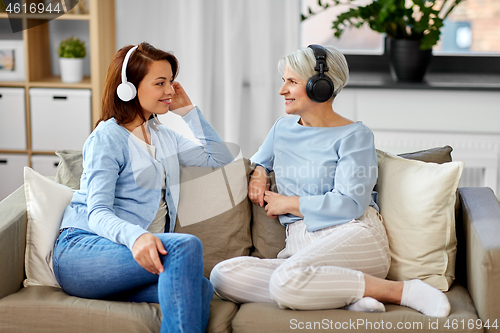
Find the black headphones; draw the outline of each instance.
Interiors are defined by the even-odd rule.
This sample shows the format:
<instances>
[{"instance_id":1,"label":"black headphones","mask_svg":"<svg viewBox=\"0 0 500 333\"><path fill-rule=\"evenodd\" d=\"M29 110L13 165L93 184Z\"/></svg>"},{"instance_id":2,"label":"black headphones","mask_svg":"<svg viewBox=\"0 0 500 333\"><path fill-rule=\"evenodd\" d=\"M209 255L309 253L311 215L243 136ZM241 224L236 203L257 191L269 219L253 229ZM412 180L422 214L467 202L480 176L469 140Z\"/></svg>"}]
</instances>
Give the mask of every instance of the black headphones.
<instances>
[{"instance_id":1,"label":"black headphones","mask_svg":"<svg viewBox=\"0 0 500 333\"><path fill-rule=\"evenodd\" d=\"M329 70L326 59L326 50L322 46L318 45L311 45L307 46L313 50L316 61L315 71L320 72L308 80L306 87L306 91L308 96L311 100L315 102L322 103L327 101L333 96L334 92L334 85L331 79L327 76L323 74Z\"/></svg>"}]
</instances>

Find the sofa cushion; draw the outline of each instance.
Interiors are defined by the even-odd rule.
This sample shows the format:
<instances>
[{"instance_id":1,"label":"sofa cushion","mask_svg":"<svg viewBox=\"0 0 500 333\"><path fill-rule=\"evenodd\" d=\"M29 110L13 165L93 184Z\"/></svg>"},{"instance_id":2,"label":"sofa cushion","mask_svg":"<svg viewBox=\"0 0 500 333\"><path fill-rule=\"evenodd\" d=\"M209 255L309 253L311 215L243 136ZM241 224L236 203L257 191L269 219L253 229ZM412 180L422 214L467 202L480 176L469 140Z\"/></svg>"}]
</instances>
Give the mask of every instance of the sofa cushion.
<instances>
[{"instance_id":1,"label":"sofa cushion","mask_svg":"<svg viewBox=\"0 0 500 333\"><path fill-rule=\"evenodd\" d=\"M208 279L211 271L218 262L234 257L249 255L252 244L250 229L251 213L251 204L247 197L247 179L250 162L246 159L239 159L232 163L218 169L194 167L181 167L181 180L179 209L175 232L192 234L198 237L203 243L204 274Z\"/></svg>"},{"instance_id":2,"label":"sofa cushion","mask_svg":"<svg viewBox=\"0 0 500 333\"><path fill-rule=\"evenodd\" d=\"M475 326L478 317L471 299L466 289L456 283L446 294L451 303L451 312L448 318L439 318L426 316L410 308L390 304L386 306L386 313L369 313L349 311L340 309L308 311L282 310L276 304L268 303L252 303L242 304L233 321L233 332L242 333L266 332L281 333L297 331L328 332L332 331L353 332L455 332L479 333L484 331ZM469 322L474 324L471 330L468 326ZM457 325L457 329L452 329L453 322Z\"/></svg>"},{"instance_id":3,"label":"sofa cushion","mask_svg":"<svg viewBox=\"0 0 500 333\"><path fill-rule=\"evenodd\" d=\"M212 333L226 333L232 331L232 322L239 308L239 306L232 302L223 300L214 294L214 296L210 304L210 313L209 320L206 331Z\"/></svg>"},{"instance_id":4,"label":"sofa cushion","mask_svg":"<svg viewBox=\"0 0 500 333\"><path fill-rule=\"evenodd\" d=\"M82 151L70 150L56 150L56 155L60 157L60 161L57 168L55 180L56 182L69 187L77 191L80 187L80 179L83 172L83 162Z\"/></svg>"},{"instance_id":5,"label":"sofa cushion","mask_svg":"<svg viewBox=\"0 0 500 333\"><path fill-rule=\"evenodd\" d=\"M9 329L15 328L12 332L49 332L53 333L64 332L86 333L133 332L137 333L150 332L159 332L162 318L162 314L159 305L155 303L136 303L87 299L70 296L59 288L43 286L33 286L22 289L18 292L0 300L0 332L11 332ZM214 295L210 305L210 316L207 331L215 333L230 332L231 322L239 307L232 302L224 301Z\"/></svg>"},{"instance_id":6,"label":"sofa cushion","mask_svg":"<svg viewBox=\"0 0 500 333\"><path fill-rule=\"evenodd\" d=\"M285 227L282 226L278 218L274 218L268 217L264 207L252 204L252 238L254 249L251 255L261 258L268 258L272 259L276 258L278 253L285 247L286 231ZM276 185L273 171L269 173L271 185L270 186L270 190L276 192Z\"/></svg>"},{"instance_id":7,"label":"sofa cushion","mask_svg":"<svg viewBox=\"0 0 500 333\"><path fill-rule=\"evenodd\" d=\"M424 162L435 163L440 164L450 162L452 161L451 152L453 151L452 147L448 146L444 146L442 147L438 147L409 153L399 154L398 156L408 159L417 160Z\"/></svg>"},{"instance_id":8,"label":"sofa cushion","mask_svg":"<svg viewBox=\"0 0 500 333\"><path fill-rule=\"evenodd\" d=\"M42 285L60 287L52 271L52 251L56 240L59 234L59 230L64 210L71 200L74 191L63 185L57 183L41 175L28 167L24 167L24 185L26 201L28 222L27 223L26 244L25 265L26 275L25 286L34 285Z\"/></svg>"},{"instance_id":9,"label":"sofa cushion","mask_svg":"<svg viewBox=\"0 0 500 333\"><path fill-rule=\"evenodd\" d=\"M70 296L58 288L42 286L30 286L0 300L0 331L4 332L4 328L17 328L11 332L40 332L42 327L44 332L59 333L67 332L82 333L93 332L97 333L120 332L159 332L162 316L158 304L148 303L113 302L114 301L93 300Z\"/></svg>"},{"instance_id":10,"label":"sofa cushion","mask_svg":"<svg viewBox=\"0 0 500 333\"><path fill-rule=\"evenodd\" d=\"M408 280L417 278L441 290L447 290L454 279L456 248L455 221L455 198L458 182L462 172L463 162L452 162L440 164L409 160L377 150L379 169L379 175L377 187L378 193L378 202L389 240L391 255L391 265L387 278L395 280Z\"/></svg>"}]
</instances>

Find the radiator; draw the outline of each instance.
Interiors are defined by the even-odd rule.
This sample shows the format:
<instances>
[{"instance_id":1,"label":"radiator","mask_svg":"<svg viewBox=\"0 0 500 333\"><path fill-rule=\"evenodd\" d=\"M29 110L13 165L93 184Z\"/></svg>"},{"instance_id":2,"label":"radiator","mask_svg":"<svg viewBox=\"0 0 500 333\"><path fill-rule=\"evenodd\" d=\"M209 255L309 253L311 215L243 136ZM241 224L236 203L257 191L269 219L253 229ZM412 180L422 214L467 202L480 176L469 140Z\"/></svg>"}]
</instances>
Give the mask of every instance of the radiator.
<instances>
[{"instance_id":1,"label":"radiator","mask_svg":"<svg viewBox=\"0 0 500 333\"><path fill-rule=\"evenodd\" d=\"M449 145L453 148L452 156L453 160L464 162L465 166L459 183L459 187L490 187L500 199L500 134L476 133L452 133L419 132L379 131L374 131L376 149L396 154L411 152L437 147Z\"/></svg>"}]
</instances>

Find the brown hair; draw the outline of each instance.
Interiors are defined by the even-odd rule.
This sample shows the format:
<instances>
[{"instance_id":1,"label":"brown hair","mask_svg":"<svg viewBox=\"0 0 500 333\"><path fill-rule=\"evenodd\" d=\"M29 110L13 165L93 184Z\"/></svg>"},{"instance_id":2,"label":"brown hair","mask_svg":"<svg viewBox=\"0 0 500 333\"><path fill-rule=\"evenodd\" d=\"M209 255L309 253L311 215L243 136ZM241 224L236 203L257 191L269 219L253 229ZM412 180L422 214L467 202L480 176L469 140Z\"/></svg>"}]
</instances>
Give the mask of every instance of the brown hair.
<instances>
[{"instance_id":1,"label":"brown hair","mask_svg":"<svg viewBox=\"0 0 500 333\"><path fill-rule=\"evenodd\" d=\"M116 92L118 86L122 81L121 74L123 61L127 53L134 45L129 45L118 50L111 62L106 76L102 101L102 109L100 118L96 125L113 117L115 118L118 124L123 125L131 122L139 115L146 122L140 103L137 97L127 102L122 101L118 96ZM131 55L128 62L126 71L127 81L132 82L137 89L139 84L147 74L152 61L167 60L170 64L172 68L173 79L177 76L179 67L176 57L172 54L158 49L147 43L143 42L138 47Z\"/></svg>"}]
</instances>

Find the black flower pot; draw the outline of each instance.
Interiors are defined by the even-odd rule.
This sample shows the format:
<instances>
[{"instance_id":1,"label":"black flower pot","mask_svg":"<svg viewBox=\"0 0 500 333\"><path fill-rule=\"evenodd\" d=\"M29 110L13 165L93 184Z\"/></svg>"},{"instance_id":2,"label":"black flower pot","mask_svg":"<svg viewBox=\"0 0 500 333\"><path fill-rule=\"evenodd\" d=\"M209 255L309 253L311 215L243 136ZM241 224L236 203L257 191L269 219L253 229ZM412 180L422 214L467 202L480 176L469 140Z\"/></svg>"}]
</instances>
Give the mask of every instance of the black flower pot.
<instances>
[{"instance_id":1,"label":"black flower pot","mask_svg":"<svg viewBox=\"0 0 500 333\"><path fill-rule=\"evenodd\" d=\"M399 81L412 82L421 82L427 70L432 59L432 49L422 50L420 48L420 41L412 40L394 39L390 38L390 53L389 51L390 59L390 66L392 75Z\"/></svg>"}]
</instances>

